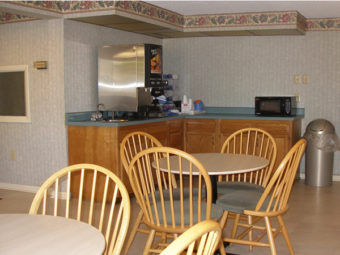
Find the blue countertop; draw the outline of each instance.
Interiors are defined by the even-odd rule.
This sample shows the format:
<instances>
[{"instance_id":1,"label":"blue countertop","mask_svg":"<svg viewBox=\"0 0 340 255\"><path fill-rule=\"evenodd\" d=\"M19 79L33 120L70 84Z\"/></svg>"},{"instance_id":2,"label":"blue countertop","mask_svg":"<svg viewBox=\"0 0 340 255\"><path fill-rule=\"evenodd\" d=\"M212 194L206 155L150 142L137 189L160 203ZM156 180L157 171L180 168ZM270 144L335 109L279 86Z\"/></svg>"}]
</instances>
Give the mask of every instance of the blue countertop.
<instances>
[{"instance_id":1,"label":"blue countertop","mask_svg":"<svg viewBox=\"0 0 340 255\"><path fill-rule=\"evenodd\" d=\"M71 126L126 126L158 122L170 120L187 118L194 119L228 119L269 120L285 120L292 121L298 119L302 119L304 116L304 108L297 108L297 116L287 117L272 117L256 116L254 113L254 108L240 107L207 107L205 112L192 115L187 114L183 114L170 116L159 118L154 118L146 120L142 120L117 122L95 121L90 121L92 112L66 113L66 125Z\"/></svg>"}]
</instances>

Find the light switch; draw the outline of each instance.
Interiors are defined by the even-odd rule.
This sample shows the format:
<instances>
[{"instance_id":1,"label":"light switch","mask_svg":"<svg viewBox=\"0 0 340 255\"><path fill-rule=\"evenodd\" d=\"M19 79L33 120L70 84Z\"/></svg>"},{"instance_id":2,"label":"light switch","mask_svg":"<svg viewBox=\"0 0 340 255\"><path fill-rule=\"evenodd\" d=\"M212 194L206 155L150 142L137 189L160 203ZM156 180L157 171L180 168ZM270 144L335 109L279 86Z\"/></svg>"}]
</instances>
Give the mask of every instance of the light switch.
<instances>
[{"instance_id":1,"label":"light switch","mask_svg":"<svg viewBox=\"0 0 340 255\"><path fill-rule=\"evenodd\" d=\"M47 61L35 61L34 64L34 68L39 70L43 69L47 69Z\"/></svg>"}]
</instances>

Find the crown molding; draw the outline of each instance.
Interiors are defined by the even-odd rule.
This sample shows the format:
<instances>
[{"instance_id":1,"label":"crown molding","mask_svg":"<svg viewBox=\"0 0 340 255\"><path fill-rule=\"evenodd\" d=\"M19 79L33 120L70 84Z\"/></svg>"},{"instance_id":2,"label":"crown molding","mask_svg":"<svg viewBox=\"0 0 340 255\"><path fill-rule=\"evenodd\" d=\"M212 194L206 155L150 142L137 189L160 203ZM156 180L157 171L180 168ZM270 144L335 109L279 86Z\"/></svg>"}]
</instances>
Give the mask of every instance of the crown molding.
<instances>
[{"instance_id":1,"label":"crown molding","mask_svg":"<svg viewBox=\"0 0 340 255\"><path fill-rule=\"evenodd\" d=\"M213 31L251 29L295 28L302 33L306 31L340 31L340 18L316 19L307 19L297 11L270 12L256 13L223 14L209 15L181 15L142 1L116 1L4 1L8 5L15 5L24 8L30 8L59 15L66 19L75 15L101 15L104 11L123 16L135 18L149 22L171 26L177 30L186 32ZM6 12L0 12L0 24L29 21L38 19L24 15L14 14Z\"/></svg>"}]
</instances>

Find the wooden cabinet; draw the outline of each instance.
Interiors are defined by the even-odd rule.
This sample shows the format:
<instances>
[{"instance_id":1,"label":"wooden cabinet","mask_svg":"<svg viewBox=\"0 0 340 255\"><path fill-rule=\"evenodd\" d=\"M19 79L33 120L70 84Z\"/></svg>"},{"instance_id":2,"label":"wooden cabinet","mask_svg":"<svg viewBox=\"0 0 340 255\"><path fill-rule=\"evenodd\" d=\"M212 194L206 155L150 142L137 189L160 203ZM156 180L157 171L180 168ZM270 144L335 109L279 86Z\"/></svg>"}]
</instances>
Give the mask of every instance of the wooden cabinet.
<instances>
[{"instance_id":1,"label":"wooden cabinet","mask_svg":"<svg viewBox=\"0 0 340 255\"><path fill-rule=\"evenodd\" d=\"M68 126L68 153L69 165L83 163L87 163L99 165L113 171L120 179L126 179L124 173L119 165L119 157L117 147L118 147L117 132L117 128L94 126ZM71 188L71 194L77 194L79 190L79 182L80 174L73 174L71 180L72 183ZM85 184L84 192L84 196L86 199L90 199L90 189ZM98 185L104 185L105 180L99 175ZM91 183L90 177L85 175L85 183ZM109 198L112 194L112 190L109 190Z\"/></svg>"},{"instance_id":2,"label":"wooden cabinet","mask_svg":"<svg viewBox=\"0 0 340 255\"><path fill-rule=\"evenodd\" d=\"M90 163L99 165L111 170L123 181L130 193L132 192L127 175L124 170L120 160L119 148L122 140L128 133L135 131L144 131L156 137L163 145L178 148L190 153L211 152L219 152L226 138L234 132L240 129L248 127L254 127L263 129L272 134L277 143L278 151L276 167L289 150L301 136L301 119L293 120L251 120L229 119L201 119L190 118L186 119L178 119L126 126L68 126L68 142L69 164L86 163Z\"/></svg>"},{"instance_id":3,"label":"wooden cabinet","mask_svg":"<svg viewBox=\"0 0 340 255\"><path fill-rule=\"evenodd\" d=\"M258 128L262 129L270 133L274 138L276 142L277 146L277 158L276 163L274 166L275 170L283 158L292 146L297 142L301 135L301 119L291 121L289 120L239 120L221 119L220 122L220 143L219 148L221 148L226 138L234 132L240 129L245 128L251 127Z\"/></svg>"},{"instance_id":4,"label":"wooden cabinet","mask_svg":"<svg viewBox=\"0 0 340 255\"><path fill-rule=\"evenodd\" d=\"M126 135L132 132L137 131L143 131L148 133L157 138L163 145L167 145L168 143L168 132L169 130L167 121L162 121L158 122L142 124L118 127L119 144L121 142Z\"/></svg>"},{"instance_id":5,"label":"wooden cabinet","mask_svg":"<svg viewBox=\"0 0 340 255\"><path fill-rule=\"evenodd\" d=\"M216 152L218 149L216 145L217 129L217 119L184 119L184 145L185 151L190 153L209 152Z\"/></svg>"},{"instance_id":6,"label":"wooden cabinet","mask_svg":"<svg viewBox=\"0 0 340 255\"><path fill-rule=\"evenodd\" d=\"M124 169L120 160L120 151L119 153L120 144L123 139L128 133L136 131L144 131L154 136L165 146L169 146L183 149L183 121L179 119L177 120L163 121L136 125L113 127L115 126L68 126L68 152L69 164L88 163L100 165L114 172L124 183L130 194L132 191L128 177ZM71 192L77 192L78 186L72 185L75 189ZM74 180L75 179L80 177L73 176ZM86 199L88 195L85 192Z\"/></svg>"},{"instance_id":7,"label":"wooden cabinet","mask_svg":"<svg viewBox=\"0 0 340 255\"><path fill-rule=\"evenodd\" d=\"M167 146L177 148L183 150L184 148L184 141L183 136L184 138L184 132L183 121L182 119L178 119L176 120L172 120L168 121L169 133L168 138L168 142Z\"/></svg>"}]
</instances>

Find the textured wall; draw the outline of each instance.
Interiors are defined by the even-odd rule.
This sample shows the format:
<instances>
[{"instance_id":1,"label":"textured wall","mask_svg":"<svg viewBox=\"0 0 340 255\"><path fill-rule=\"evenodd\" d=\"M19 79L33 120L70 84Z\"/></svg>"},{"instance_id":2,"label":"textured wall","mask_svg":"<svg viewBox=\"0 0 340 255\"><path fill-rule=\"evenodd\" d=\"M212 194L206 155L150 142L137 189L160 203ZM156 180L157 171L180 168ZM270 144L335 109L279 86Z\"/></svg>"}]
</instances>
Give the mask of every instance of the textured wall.
<instances>
[{"instance_id":1,"label":"textured wall","mask_svg":"<svg viewBox=\"0 0 340 255\"><path fill-rule=\"evenodd\" d=\"M65 51L65 90L66 112L70 112L91 111L96 110L98 93L97 95L97 50L99 46L121 44L150 43L161 44L162 40L133 33L82 23L71 21L65 21L65 37L64 45Z\"/></svg>"},{"instance_id":2,"label":"textured wall","mask_svg":"<svg viewBox=\"0 0 340 255\"><path fill-rule=\"evenodd\" d=\"M135 43L161 43L161 40L126 32L70 21L65 21L61 20L38 21L4 25L0 25L0 65L29 65L29 76L31 115L32 123L27 124L19 123L0 123L0 183L6 183L33 186L40 186L42 182L57 170L67 165L67 141L65 121L65 112L73 112L95 110L97 102L97 47L106 44ZM39 70L33 69L33 61L48 60L48 70ZM10 158L12 149L16 155L15 161Z\"/></svg>"},{"instance_id":3,"label":"textured wall","mask_svg":"<svg viewBox=\"0 0 340 255\"><path fill-rule=\"evenodd\" d=\"M106 44L137 43L162 43L161 40L131 33L69 21L55 20L0 25L0 65L20 65L25 64L29 65L30 99L32 123L0 123L0 182L38 186L56 170L67 165L67 140L64 116L66 112L73 112L95 110L97 102L97 47ZM339 90L340 74L337 69L340 63L340 32L311 32L304 36L246 37L226 37L171 39L163 40L165 65L165 72L179 74L180 91L195 99L200 98L209 106L253 106L254 95L275 95L300 93L301 97L300 107L305 107L306 115L303 124L303 131L308 122L316 118L325 118L333 122L340 135L339 103L340 89ZM310 80L308 85L294 85L293 74L309 74ZM48 60L48 70L33 70L33 61ZM335 155L335 172L340 175L339 151ZM16 159L10 160L11 150L15 151Z\"/></svg>"},{"instance_id":4,"label":"textured wall","mask_svg":"<svg viewBox=\"0 0 340 255\"><path fill-rule=\"evenodd\" d=\"M182 95L186 94L194 99L202 99L206 106L237 107L254 107L254 97L258 95L289 95L300 94L301 100L299 107L305 107L305 117L303 121L302 134L309 122L317 118L326 118L335 125L338 135L340 135L340 74L339 70L340 58L340 32L310 32L303 36L226 37L167 39L163 41L166 72L179 74L178 86ZM309 74L309 85L296 85L293 80L294 74ZM340 175L340 153L335 152L334 173Z\"/></svg>"},{"instance_id":5,"label":"textured wall","mask_svg":"<svg viewBox=\"0 0 340 255\"><path fill-rule=\"evenodd\" d=\"M65 124L63 69L63 25L62 20L52 20L48 21L37 21L4 25L0 25L0 65L29 65L29 84L31 119L31 123L0 123L0 182L38 186L53 172L67 164ZM33 61L48 60L48 70L37 70L33 68ZM10 158L11 150L15 152L15 161Z\"/></svg>"}]
</instances>

